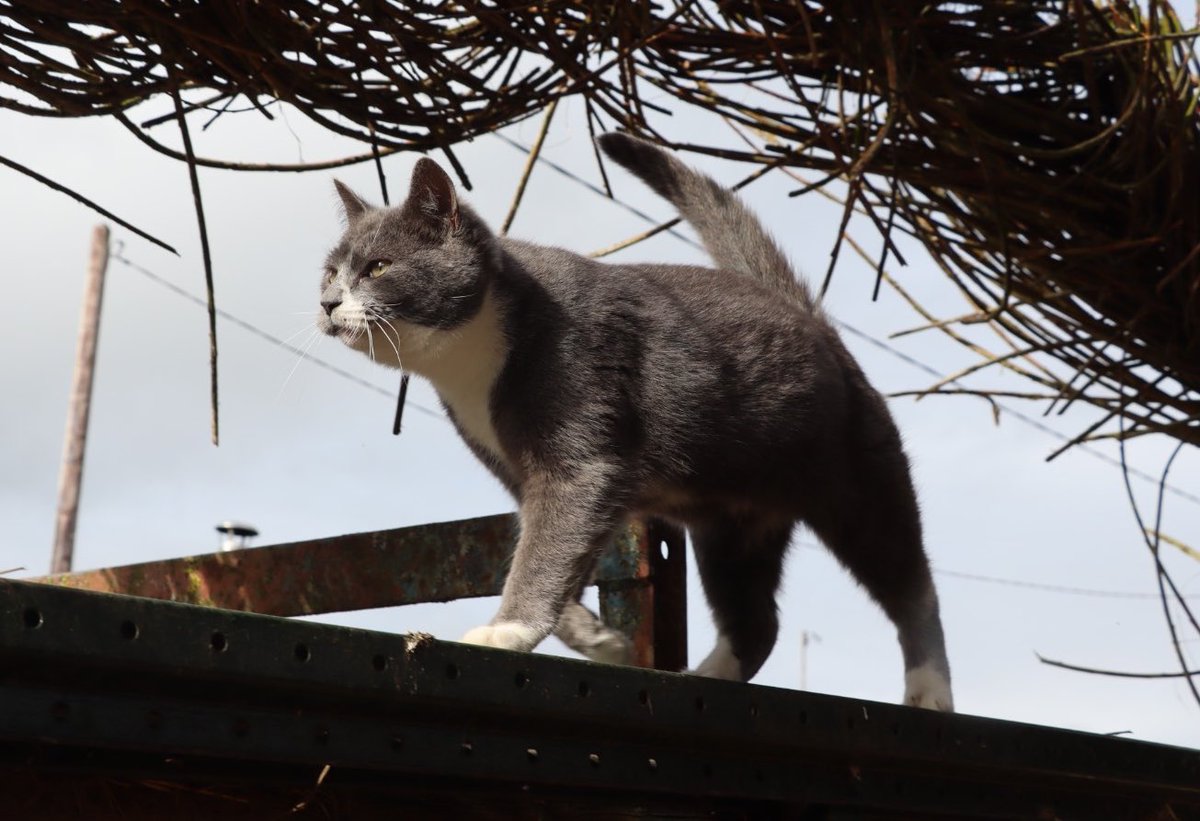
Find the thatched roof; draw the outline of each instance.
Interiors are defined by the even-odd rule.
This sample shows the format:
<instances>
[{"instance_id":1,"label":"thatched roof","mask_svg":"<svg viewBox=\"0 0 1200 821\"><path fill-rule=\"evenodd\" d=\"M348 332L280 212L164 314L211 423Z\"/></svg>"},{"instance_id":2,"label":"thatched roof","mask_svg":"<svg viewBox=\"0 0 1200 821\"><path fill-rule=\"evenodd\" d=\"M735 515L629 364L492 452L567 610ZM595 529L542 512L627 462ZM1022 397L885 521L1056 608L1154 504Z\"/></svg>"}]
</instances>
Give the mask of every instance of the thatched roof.
<instances>
[{"instance_id":1,"label":"thatched roof","mask_svg":"<svg viewBox=\"0 0 1200 821\"><path fill-rule=\"evenodd\" d=\"M1160 431L1192 444L1200 443L1200 134L1194 40L1164 1L1022 0L962 3L784 0L637 3L551 2L360 3L353 9L309 2L166 4L153 0L5 4L0 21L0 81L20 91L0 90L0 105L42 116L113 115L156 150L181 157L122 113L154 95L175 94L181 109L222 109L242 97L255 106L279 98L333 131L362 140L366 159L371 150L438 150L454 163L454 144L528 117L563 96L581 95L595 129L618 125L653 135L662 120L653 99L666 95L722 115L750 136L745 151L700 143L676 147L809 170L850 182L847 207L867 212L885 238L898 230L918 238L976 308L970 315L931 325L977 348L984 360L1018 371L1037 385L1028 394L1060 407L1082 400L1106 411L1081 437ZM989 322L1004 342L987 351L958 333L960 325ZM239 166L200 156L198 164ZM899 255L886 238L884 258Z\"/></svg>"}]
</instances>

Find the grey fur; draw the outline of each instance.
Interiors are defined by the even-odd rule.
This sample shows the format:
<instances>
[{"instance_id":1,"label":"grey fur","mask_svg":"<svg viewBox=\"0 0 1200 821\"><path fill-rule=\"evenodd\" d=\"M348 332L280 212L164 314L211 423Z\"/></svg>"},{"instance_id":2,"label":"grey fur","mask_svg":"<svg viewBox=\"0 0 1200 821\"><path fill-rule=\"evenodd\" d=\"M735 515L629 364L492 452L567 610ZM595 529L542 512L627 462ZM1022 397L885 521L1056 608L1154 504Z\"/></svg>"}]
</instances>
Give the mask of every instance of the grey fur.
<instances>
[{"instance_id":1,"label":"grey fur","mask_svg":"<svg viewBox=\"0 0 1200 821\"><path fill-rule=\"evenodd\" d=\"M447 386L452 377L395 347L404 366L427 372L468 445L516 497L522 528L493 630L514 626L509 639L475 639L527 650L556 628L569 634L576 600L599 552L630 515L656 515L688 526L707 596L721 635L736 658L735 677L750 680L776 643L776 594L783 557L796 522L807 523L896 623L907 671L931 672L940 690L905 694L909 702L950 710L949 674L934 588L923 549L918 508L898 432L885 406L772 240L736 196L646 142L613 133L599 139L604 151L674 203L697 230L718 267L606 264L563 250L495 236L468 206L458 201L449 179L433 161L419 160L407 202L396 209L371 209L339 183L349 225L330 257L322 296L324 329L367 353L361 332L390 327L397 338L435 338L450 351L458 337L467 338L491 304L500 318L500 360L487 395L488 436L456 414ZM363 322L339 320L334 311L344 298L362 305ZM378 279L362 274L375 259L388 263Z\"/></svg>"}]
</instances>

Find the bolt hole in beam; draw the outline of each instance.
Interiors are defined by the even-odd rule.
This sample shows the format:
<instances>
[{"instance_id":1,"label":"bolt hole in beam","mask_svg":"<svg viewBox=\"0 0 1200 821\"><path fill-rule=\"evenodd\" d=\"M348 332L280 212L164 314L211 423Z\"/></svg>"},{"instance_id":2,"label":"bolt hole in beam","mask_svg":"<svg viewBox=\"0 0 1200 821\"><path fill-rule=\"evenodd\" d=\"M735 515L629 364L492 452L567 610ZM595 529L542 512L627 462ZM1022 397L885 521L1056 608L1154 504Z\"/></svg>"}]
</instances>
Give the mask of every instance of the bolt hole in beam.
<instances>
[{"instance_id":1,"label":"bolt hole in beam","mask_svg":"<svg viewBox=\"0 0 1200 821\"><path fill-rule=\"evenodd\" d=\"M228 641L225 635L221 631L216 631L211 634L210 641L210 646L213 652L220 653L225 652L228 648Z\"/></svg>"},{"instance_id":2,"label":"bolt hole in beam","mask_svg":"<svg viewBox=\"0 0 1200 821\"><path fill-rule=\"evenodd\" d=\"M638 700L641 705L645 706L649 706L650 702L650 695L647 690L643 689L638 692Z\"/></svg>"},{"instance_id":3,"label":"bolt hole in beam","mask_svg":"<svg viewBox=\"0 0 1200 821\"><path fill-rule=\"evenodd\" d=\"M590 685L585 681L581 681L578 686L578 693L579 697L584 698L588 697L591 692Z\"/></svg>"},{"instance_id":4,"label":"bolt hole in beam","mask_svg":"<svg viewBox=\"0 0 1200 821\"><path fill-rule=\"evenodd\" d=\"M140 631L138 625L134 622L130 620L124 620L120 626L120 633L123 638L131 641L138 638Z\"/></svg>"},{"instance_id":5,"label":"bolt hole in beam","mask_svg":"<svg viewBox=\"0 0 1200 821\"><path fill-rule=\"evenodd\" d=\"M458 678L460 674L460 671L456 664L451 663L446 666L445 674L447 679L454 680Z\"/></svg>"},{"instance_id":6,"label":"bolt hole in beam","mask_svg":"<svg viewBox=\"0 0 1200 821\"><path fill-rule=\"evenodd\" d=\"M518 672L514 677L514 684L519 689L525 688L529 682L529 678L527 674L523 672Z\"/></svg>"},{"instance_id":7,"label":"bolt hole in beam","mask_svg":"<svg viewBox=\"0 0 1200 821\"><path fill-rule=\"evenodd\" d=\"M28 607L24 609L22 616L24 626L28 629L36 629L43 625L43 618L41 612L35 607Z\"/></svg>"},{"instance_id":8,"label":"bolt hole in beam","mask_svg":"<svg viewBox=\"0 0 1200 821\"><path fill-rule=\"evenodd\" d=\"M303 663L310 661L311 657L311 652L308 646L302 642L295 645L294 651L294 655L297 661Z\"/></svg>"},{"instance_id":9,"label":"bolt hole in beam","mask_svg":"<svg viewBox=\"0 0 1200 821\"><path fill-rule=\"evenodd\" d=\"M389 664L387 656L380 654L375 654L372 659L372 666L376 671L381 672L385 671Z\"/></svg>"}]
</instances>

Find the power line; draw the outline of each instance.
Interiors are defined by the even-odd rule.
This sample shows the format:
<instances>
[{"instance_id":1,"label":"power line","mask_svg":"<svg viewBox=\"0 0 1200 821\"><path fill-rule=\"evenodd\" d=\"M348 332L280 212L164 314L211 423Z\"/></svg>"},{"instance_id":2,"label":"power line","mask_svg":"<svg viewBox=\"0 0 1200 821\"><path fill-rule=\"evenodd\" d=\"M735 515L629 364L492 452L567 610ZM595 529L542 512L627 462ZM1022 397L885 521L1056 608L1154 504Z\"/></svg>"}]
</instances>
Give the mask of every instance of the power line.
<instances>
[{"instance_id":1,"label":"power line","mask_svg":"<svg viewBox=\"0 0 1200 821\"><path fill-rule=\"evenodd\" d=\"M955 579L1027 589L1050 593L1098 598L1141 600L1160 600L1159 593L1150 593L1087 588L1074 586L1053 584L944 569L931 566L931 572L937 575ZM828 552L821 544L815 542L799 541L795 545L807 549ZM1183 596L1189 600L1200 600L1200 596Z\"/></svg>"},{"instance_id":2,"label":"power line","mask_svg":"<svg viewBox=\"0 0 1200 821\"><path fill-rule=\"evenodd\" d=\"M306 352L295 346L222 309L218 308L215 313L220 317L256 336L298 356L302 359L389 399L393 398L392 392L335 365ZM112 259L139 273L161 286L199 306L207 308L207 302L203 299L163 277L129 260L118 251L112 255ZM448 421L444 415L422 405L409 401L413 407L429 416Z\"/></svg>"},{"instance_id":3,"label":"power line","mask_svg":"<svg viewBox=\"0 0 1200 821\"><path fill-rule=\"evenodd\" d=\"M833 322L840 328L922 371L939 379L945 379L945 374L891 345L833 316ZM638 209L614 197L609 197L605 191L556 163L539 156L537 161L546 165L561 175L614 203L626 211L651 224L658 224L657 220ZM994 406L1018 421L1061 442L1072 442L1072 438L1037 420L996 400ZM1124 465L1118 460L1084 443L1077 443L1074 447L1104 462L1121 469L1127 470L1130 475L1158 487L1161 478L1135 468ZM1164 491L1200 506L1200 496L1166 483ZM695 249L704 250L702 245L683 234L673 230L666 232ZM505 135L497 133L497 137L514 149L528 154L530 149ZM955 380L948 384L962 385Z\"/></svg>"},{"instance_id":4,"label":"power line","mask_svg":"<svg viewBox=\"0 0 1200 821\"><path fill-rule=\"evenodd\" d=\"M932 572L938 575L965 580L981 582L1053 593L1102 598L1134 599L1143 600L1151 599L1159 601L1160 595L1156 593L1145 593L1122 591L1102 590L1050 584L1014 579L1003 578L971 573L934 568ZM1183 598L1191 600L1200 600L1200 596L1184 596Z\"/></svg>"}]
</instances>

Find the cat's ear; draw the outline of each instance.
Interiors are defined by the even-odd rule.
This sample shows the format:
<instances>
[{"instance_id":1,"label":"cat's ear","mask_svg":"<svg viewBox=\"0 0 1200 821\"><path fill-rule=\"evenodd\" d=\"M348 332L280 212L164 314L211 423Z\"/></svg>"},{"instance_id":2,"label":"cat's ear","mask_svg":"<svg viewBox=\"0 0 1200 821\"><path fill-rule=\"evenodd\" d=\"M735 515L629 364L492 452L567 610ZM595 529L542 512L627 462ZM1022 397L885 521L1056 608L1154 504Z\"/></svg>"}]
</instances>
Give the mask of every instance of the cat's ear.
<instances>
[{"instance_id":1,"label":"cat's ear","mask_svg":"<svg viewBox=\"0 0 1200 821\"><path fill-rule=\"evenodd\" d=\"M334 184L343 205L345 215L348 223L352 224L371 207L349 188L339 180L335 179Z\"/></svg>"},{"instance_id":2,"label":"cat's ear","mask_svg":"<svg viewBox=\"0 0 1200 821\"><path fill-rule=\"evenodd\" d=\"M459 206L453 182L443 169L433 160L423 157L418 159L413 170L408 200L405 205L406 209L418 214L438 229L454 231L459 227Z\"/></svg>"}]
</instances>

